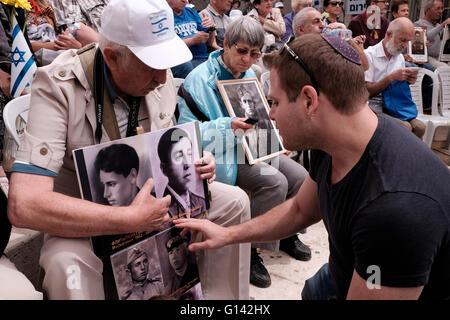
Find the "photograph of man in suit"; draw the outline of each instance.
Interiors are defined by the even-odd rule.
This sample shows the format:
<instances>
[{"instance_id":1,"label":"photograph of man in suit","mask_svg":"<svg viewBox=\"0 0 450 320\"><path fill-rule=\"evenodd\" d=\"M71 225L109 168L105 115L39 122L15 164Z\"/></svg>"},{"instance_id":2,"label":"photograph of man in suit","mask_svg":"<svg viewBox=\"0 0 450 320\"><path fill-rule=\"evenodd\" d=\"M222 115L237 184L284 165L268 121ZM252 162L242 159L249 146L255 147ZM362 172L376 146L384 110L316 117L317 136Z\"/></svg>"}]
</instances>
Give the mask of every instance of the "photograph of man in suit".
<instances>
[{"instance_id":1,"label":"photograph of man in suit","mask_svg":"<svg viewBox=\"0 0 450 320\"><path fill-rule=\"evenodd\" d=\"M126 144L113 144L101 150L97 155L94 164L95 169L98 174L100 182L103 187L103 196L109 205L114 206L129 206L140 189L136 185L139 168L139 158L134 148Z\"/></svg>"},{"instance_id":2,"label":"photograph of man in suit","mask_svg":"<svg viewBox=\"0 0 450 320\"><path fill-rule=\"evenodd\" d=\"M243 116L248 119L253 119L258 121L254 123L254 129L248 130L245 135L247 143L253 158L257 159L272 153L270 143L271 124L265 111L263 102L257 103L258 100L255 97L251 92L245 89L239 89L240 103L240 108L244 111Z\"/></svg>"},{"instance_id":3,"label":"photograph of man in suit","mask_svg":"<svg viewBox=\"0 0 450 320\"><path fill-rule=\"evenodd\" d=\"M192 142L187 132L179 128L170 128L161 137L158 144L158 154L160 161L160 167L162 172L168 179L168 183L162 196L171 195L171 204L169 208L169 215L172 217L186 215L187 217L194 216L206 210L205 196L194 193L195 186L194 181L196 176L195 167L193 163L193 151Z\"/></svg>"}]
</instances>

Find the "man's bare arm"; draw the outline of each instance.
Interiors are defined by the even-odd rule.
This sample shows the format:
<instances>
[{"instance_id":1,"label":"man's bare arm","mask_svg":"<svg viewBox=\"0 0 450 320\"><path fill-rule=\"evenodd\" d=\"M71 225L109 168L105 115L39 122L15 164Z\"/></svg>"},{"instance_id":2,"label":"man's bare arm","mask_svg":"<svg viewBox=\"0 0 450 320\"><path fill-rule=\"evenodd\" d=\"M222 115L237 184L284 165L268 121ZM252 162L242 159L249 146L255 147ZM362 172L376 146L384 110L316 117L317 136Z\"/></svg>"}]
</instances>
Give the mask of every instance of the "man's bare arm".
<instances>
[{"instance_id":1,"label":"man's bare arm","mask_svg":"<svg viewBox=\"0 0 450 320\"><path fill-rule=\"evenodd\" d=\"M271 241L284 238L295 233L304 228L316 223L321 219L318 208L317 186L315 182L308 176L296 196L292 199L288 200L264 214L242 224L226 228L217 225L207 220L191 219L178 219L174 221L176 227L191 229L197 232L202 232L205 241L190 245L190 250L198 250L210 248L219 248L228 244L248 242Z\"/></svg>"},{"instance_id":2,"label":"man's bare arm","mask_svg":"<svg viewBox=\"0 0 450 320\"><path fill-rule=\"evenodd\" d=\"M366 86L368 90L371 98L372 97L376 96L388 87L392 82L397 81L407 81L411 84L415 83L417 79L417 71L414 71L410 68L403 68L397 70L386 76L377 82L366 82Z\"/></svg>"},{"instance_id":3,"label":"man's bare arm","mask_svg":"<svg viewBox=\"0 0 450 320\"><path fill-rule=\"evenodd\" d=\"M109 234L117 234L144 231L151 231L160 229L170 219L167 213L170 203L170 196L162 199L153 198L150 194L154 182L150 179L142 188L130 206L126 207L113 207L99 204L67 196L53 191L54 178L46 176L14 172L11 176L8 204L8 216L12 224L18 227L28 228L63 237L85 237Z\"/></svg>"}]
</instances>

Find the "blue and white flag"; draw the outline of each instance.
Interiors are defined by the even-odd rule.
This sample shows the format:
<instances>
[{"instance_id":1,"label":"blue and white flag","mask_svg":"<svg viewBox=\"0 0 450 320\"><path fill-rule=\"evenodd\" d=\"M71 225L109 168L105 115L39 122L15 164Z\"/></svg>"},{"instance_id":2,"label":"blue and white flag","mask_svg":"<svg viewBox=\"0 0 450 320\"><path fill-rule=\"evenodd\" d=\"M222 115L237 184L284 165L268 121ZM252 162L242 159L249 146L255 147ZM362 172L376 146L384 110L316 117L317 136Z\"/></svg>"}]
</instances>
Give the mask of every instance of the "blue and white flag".
<instances>
[{"instance_id":1,"label":"blue and white flag","mask_svg":"<svg viewBox=\"0 0 450 320\"><path fill-rule=\"evenodd\" d=\"M13 17L13 30L12 34L13 42L11 50L11 96L15 98L20 96L25 88L30 85L32 81L37 68L36 62L34 60L30 49L27 43L19 25L15 17Z\"/></svg>"}]
</instances>

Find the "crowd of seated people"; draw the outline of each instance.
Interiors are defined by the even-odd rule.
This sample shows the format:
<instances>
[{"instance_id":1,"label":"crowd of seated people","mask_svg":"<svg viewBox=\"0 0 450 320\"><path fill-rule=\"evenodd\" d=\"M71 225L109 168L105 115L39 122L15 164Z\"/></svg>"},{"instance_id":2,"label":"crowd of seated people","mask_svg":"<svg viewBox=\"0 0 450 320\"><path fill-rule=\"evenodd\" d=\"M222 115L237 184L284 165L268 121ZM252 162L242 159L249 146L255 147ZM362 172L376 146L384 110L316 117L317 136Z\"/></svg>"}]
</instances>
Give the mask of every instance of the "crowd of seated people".
<instances>
[{"instance_id":1,"label":"crowd of seated people","mask_svg":"<svg viewBox=\"0 0 450 320\"><path fill-rule=\"evenodd\" d=\"M154 182L150 179L139 188L131 204L119 207L96 204L80 199L72 150L137 134L137 125L151 131L199 120L204 153L195 167L209 186L211 206L205 219L179 219L175 226L203 232L203 242L191 245L190 250L200 250L197 258L204 299L249 299L249 283L265 289L271 285L271 277L260 255L261 249L281 250L297 260L311 260L311 249L298 238L313 224L323 219L330 241L330 261L305 283L302 299L388 298L449 298L450 277L444 273L450 262L450 202L441 190L450 188L450 171L421 141L427 125L417 119L417 108L411 98L409 86L416 82L419 68L433 70L448 63L438 61L442 35L450 20L443 16L443 1L426 0L422 19L410 21L408 0L366 1L366 11L344 20L344 0L325 0L320 12L312 0L290 0L292 12L287 12L282 2L275 4L273 0L250 0L246 8L243 1L213 0L201 11L185 0L34 0L31 11L18 10L25 35L39 67L31 86L30 110L21 146L9 176L9 199L2 199L2 217L7 219L1 230L0 299L40 299L44 298L3 254L12 226L45 232L40 261L43 274L42 289L47 299L105 299L102 260L95 255L90 238L95 236L159 230L169 222L170 196L155 198L151 193ZM244 116L231 117L216 81L259 78L264 70L270 70L271 90L266 98L272 103L268 115L272 121L247 122L255 116L255 93L241 87L236 94ZM254 141L261 141L260 134L279 131L286 148L292 150L313 150L308 170L286 153L251 165L247 158L241 159L243 139L248 142L251 151L261 152L261 145L253 149ZM415 27L423 27L427 33L428 63L417 62L407 52L408 43L414 40ZM11 57L11 26L2 4L0 15L0 62ZM368 292L364 286L371 261L379 262L386 273L379 292ZM0 113L10 100L10 68L3 62L0 66ZM80 287L68 289L66 269L76 265L80 271ZM430 105L433 82L423 78L424 106ZM403 173L423 169L426 174L399 177L385 176L395 169ZM394 254L387 240L376 240L380 232L396 238ZM106 86L99 102L91 84L100 82ZM96 110L106 107L112 109L112 119L99 117ZM432 167L425 168L416 160L405 163L409 151ZM411 240L414 232L425 225L421 242ZM224 138L220 148L210 148L216 141L212 131ZM113 133L105 129L105 118L118 128ZM0 115L0 139L3 144L4 124ZM173 78L185 79L176 91ZM262 149L266 154L271 153L266 144ZM136 120L131 117L137 106ZM390 8L392 22L386 15ZM378 17L373 25L372 13Z\"/></svg>"}]
</instances>

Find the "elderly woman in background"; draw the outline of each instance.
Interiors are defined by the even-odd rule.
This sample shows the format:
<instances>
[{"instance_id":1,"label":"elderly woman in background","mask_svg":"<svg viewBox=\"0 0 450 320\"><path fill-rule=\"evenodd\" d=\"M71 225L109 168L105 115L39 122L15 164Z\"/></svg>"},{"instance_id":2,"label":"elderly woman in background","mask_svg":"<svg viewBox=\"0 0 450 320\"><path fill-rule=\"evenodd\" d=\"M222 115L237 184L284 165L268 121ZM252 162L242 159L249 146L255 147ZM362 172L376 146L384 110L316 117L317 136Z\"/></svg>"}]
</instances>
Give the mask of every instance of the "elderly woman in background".
<instances>
[{"instance_id":1,"label":"elderly woman in background","mask_svg":"<svg viewBox=\"0 0 450 320\"><path fill-rule=\"evenodd\" d=\"M343 11L344 1L342 0L324 0L323 5L324 10L323 15L323 21L325 26L328 26L327 25L335 22L339 22L338 20Z\"/></svg>"},{"instance_id":2,"label":"elderly woman in background","mask_svg":"<svg viewBox=\"0 0 450 320\"><path fill-rule=\"evenodd\" d=\"M255 19L260 22L264 29L266 38L265 39L265 46L264 51L269 52L274 49L278 49L277 44L282 45L281 41L281 37L285 34L286 28L282 14L278 8L273 8L273 0L251 0L253 8L247 15Z\"/></svg>"},{"instance_id":3,"label":"elderly woman in background","mask_svg":"<svg viewBox=\"0 0 450 320\"><path fill-rule=\"evenodd\" d=\"M264 31L261 25L254 19L246 16L233 21L227 28L224 40L223 50L216 51L210 54L207 62L200 65L188 75L182 86L185 90L184 98L179 98L179 123L184 123L196 120L201 120L202 142L204 147L214 153L216 160L216 180L225 183L238 186L247 191L251 197L251 213L252 217L258 216L295 195L306 177L307 172L302 166L285 155L275 158L276 167L264 162L260 162L250 166L247 161L238 163L238 154L243 155L239 138L235 135L254 128L251 124L246 123L244 118L230 117L216 84L217 80L225 80L254 78L255 74L251 67L254 62L260 57L262 48L264 44ZM309 260L311 256L310 249L306 246L295 235L277 242L252 245L250 282L259 287L268 287L271 283L270 276L257 252L256 248L263 248L275 251L279 248L300 260ZM223 141L223 145L218 144L218 140ZM261 174L270 170L270 174ZM210 150L213 144L214 148Z\"/></svg>"}]
</instances>

